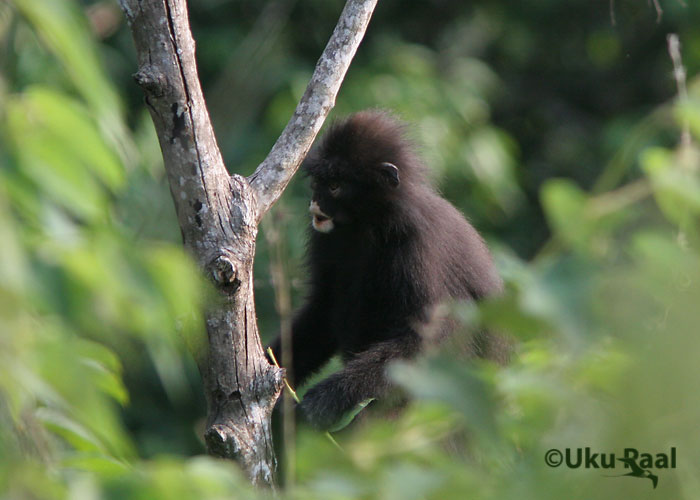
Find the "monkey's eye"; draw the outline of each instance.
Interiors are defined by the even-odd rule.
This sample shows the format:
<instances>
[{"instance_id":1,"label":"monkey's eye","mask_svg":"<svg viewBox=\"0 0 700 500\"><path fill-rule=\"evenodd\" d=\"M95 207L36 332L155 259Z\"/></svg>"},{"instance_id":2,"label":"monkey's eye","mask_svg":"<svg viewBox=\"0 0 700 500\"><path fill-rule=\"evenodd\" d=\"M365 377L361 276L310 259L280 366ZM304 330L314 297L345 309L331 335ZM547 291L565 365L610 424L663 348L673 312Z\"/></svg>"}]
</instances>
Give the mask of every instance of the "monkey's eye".
<instances>
[{"instance_id":1,"label":"monkey's eye","mask_svg":"<svg viewBox=\"0 0 700 500\"><path fill-rule=\"evenodd\" d=\"M339 195L341 189L338 183L331 183L328 187L330 194L334 197Z\"/></svg>"}]
</instances>

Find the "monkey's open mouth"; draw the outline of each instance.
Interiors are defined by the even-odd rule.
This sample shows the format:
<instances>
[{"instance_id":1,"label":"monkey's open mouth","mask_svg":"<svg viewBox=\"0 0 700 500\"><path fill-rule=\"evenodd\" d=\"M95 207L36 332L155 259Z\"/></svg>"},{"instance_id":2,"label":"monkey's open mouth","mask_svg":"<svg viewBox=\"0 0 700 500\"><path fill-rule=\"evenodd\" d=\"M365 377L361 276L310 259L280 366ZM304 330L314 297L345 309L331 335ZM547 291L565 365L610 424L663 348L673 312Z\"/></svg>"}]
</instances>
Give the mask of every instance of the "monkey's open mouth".
<instances>
[{"instance_id":1,"label":"monkey's open mouth","mask_svg":"<svg viewBox=\"0 0 700 500\"><path fill-rule=\"evenodd\" d=\"M333 218L324 215L314 214L313 213L312 226L316 231L323 233L328 233L333 230L334 227Z\"/></svg>"},{"instance_id":2,"label":"monkey's open mouth","mask_svg":"<svg viewBox=\"0 0 700 500\"><path fill-rule=\"evenodd\" d=\"M313 215L312 221L312 225L315 230L323 233L327 233L331 231L334 227L333 219L322 211L319 206L318 203L312 200L311 205L310 203L309 212Z\"/></svg>"}]
</instances>

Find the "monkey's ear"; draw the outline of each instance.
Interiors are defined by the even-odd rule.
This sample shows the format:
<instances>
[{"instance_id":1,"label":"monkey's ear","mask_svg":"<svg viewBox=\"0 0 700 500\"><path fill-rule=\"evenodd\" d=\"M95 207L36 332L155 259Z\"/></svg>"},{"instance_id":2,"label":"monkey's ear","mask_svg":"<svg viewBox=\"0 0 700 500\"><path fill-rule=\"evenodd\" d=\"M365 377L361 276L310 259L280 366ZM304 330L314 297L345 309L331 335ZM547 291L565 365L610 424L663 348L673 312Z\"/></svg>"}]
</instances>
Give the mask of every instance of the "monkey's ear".
<instances>
[{"instance_id":1,"label":"monkey's ear","mask_svg":"<svg viewBox=\"0 0 700 500\"><path fill-rule=\"evenodd\" d=\"M384 162L379 165L380 170L382 173L393 187L397 187L400 182L399 175L399 171L397 167L393 164L388 162Z\"/></svg>"}]
</instances>

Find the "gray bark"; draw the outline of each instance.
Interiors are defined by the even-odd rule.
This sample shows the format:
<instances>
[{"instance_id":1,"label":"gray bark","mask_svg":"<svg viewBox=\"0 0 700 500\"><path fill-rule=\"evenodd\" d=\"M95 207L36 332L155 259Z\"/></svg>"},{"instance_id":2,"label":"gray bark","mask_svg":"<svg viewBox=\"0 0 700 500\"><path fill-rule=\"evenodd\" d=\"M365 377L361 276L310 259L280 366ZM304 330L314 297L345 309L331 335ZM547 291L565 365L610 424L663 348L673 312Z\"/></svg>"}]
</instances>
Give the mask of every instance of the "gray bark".
<instances>
[{"instance_id":1,"label":"gray bark","mask_svg":"<svg viewBox=\"0 0 700 500\"><path fill-rule=\"evenodd\" d=\"M270 433L270 416L282 387L282 371L267 362L260 342L254 306L252 274L258 223L279 197L306 154L331 108L351 60L364 34L377 0L348 0L337 26L315 69L312 79L294 114L268 156L249 179L228 173L216 142L198 78L185 0L119 0L132 32L138 56L139 70L134 76L144 91L159 140L184 244L216 284L220 299L207 310L208 351L199 361L207 400L208 412L205 440L210 454L237 460L255 484L272 484L276 465Z\"/></svg>"}]
</instances>

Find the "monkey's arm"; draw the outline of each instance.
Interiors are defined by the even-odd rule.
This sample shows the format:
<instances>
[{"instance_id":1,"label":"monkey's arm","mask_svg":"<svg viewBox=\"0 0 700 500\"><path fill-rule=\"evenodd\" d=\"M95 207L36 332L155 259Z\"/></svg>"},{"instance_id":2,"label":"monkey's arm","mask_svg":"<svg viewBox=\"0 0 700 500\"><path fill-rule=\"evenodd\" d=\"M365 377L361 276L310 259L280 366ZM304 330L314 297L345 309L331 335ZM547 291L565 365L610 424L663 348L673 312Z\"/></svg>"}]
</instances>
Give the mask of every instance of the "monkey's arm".
<instances>
[{"instance_id":1,"label":"monkey's arm","mask_svg":"<svg viewBox=\"0 0 700 500\"><path fill-rule=\"evenodd\" d=\"M391 386L386 371L389 362L399 359L410 359L417 355L421 347L421 339L418 333L410 330L404 334L393 339L377 343L348 362L342 370L330 376L313 387L305 394L301 404L301 410L312 425L319 429L327 429L332 427L359 404L369 399L378 399L386 395Z\"/></svg>"},{"instance_id":2,"label":"monkey's arm","mask_svg":"<svg viewBox=\"0 0 700 500\"><path fill-rule=\"evenodd\" d=\"M287 377L294 388L298 387L312 374L330 359L336 350L336 342L328 326L327 315L328 305L318 300L310 300L297 314L292 325L291 339L292 369L287 371ZM283 363L281 343L281 336L278 336L270 346L278 362Z\"/></svg>"}]
</instances>

